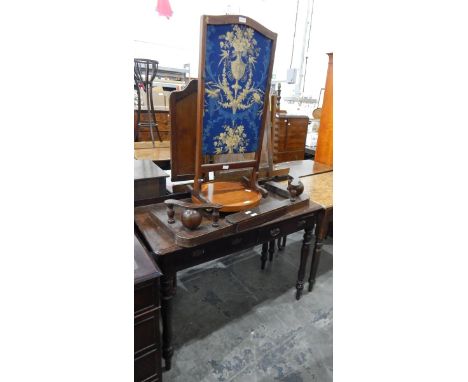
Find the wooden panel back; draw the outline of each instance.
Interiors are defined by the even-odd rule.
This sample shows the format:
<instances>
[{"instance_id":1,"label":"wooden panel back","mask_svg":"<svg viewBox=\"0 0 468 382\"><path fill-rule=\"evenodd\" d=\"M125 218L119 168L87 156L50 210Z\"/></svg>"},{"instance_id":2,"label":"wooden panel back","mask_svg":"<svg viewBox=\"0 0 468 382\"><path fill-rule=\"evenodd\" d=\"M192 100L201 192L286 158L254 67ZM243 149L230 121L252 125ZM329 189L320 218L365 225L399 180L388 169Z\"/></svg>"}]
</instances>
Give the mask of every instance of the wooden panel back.
<instances>
[{"instance_id":1,"label":"wooden panel back","mask_svg":"<svg viewBox=\"0 0 468 382\"><path fill-rule=\"evenodd\" d=\"M332 166L333 164L333 53L328 53L329 59L324 98L320 123L318 134L317 144L315 156L315 161Z\"/></svg>"},{"instance_id":2,"label":"wooden panel back","mask_svg":"<svg viewBox=\"0 0 468 382\"><path fill-rule=\"evenodd\" d=\"M195 148L196 134L197 108L197 96L198 80L192 80L183 91L175 91L171 93L170 98L171 142L171 180L175 181L190 180L194 178L195 170L195 160L196 152Z\"/></svg>"}]
</instances>

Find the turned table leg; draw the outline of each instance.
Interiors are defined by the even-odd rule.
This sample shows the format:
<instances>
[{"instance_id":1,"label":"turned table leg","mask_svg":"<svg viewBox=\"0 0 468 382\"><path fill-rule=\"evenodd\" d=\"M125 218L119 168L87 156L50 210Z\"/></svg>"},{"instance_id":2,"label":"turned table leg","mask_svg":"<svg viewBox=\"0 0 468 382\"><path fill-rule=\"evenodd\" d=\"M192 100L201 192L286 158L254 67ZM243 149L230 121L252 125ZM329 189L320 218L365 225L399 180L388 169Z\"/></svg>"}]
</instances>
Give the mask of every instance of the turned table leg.
<instances>
[{"instance_id":1,"label":"turned table leg","mask_svg":"<svg viewBox=\"0 0 468 382\"><path fill-rule=\"evenodd\" d=\"M264 270L267 259L268 243L269 242L266 242L262 244L261 261L261 269Z\"/></svg>"},{"instance_id":2,"label":"turned table leg","mask_svg":"<svg viewBox=\"0 0 468 382\"><path fill-rule=\"evenodd\" d=\"M312 291L314 284L315 284L316 276L320 260L323 243L324 239L327 237L328 231L328 227L331 217L332 213L332 209L328 209L323 212L319 213L317 217L315 231L315 240L312 255L311 267L308 282L308 290Z\"/></svg>"},{"instance_id":3,"label":"turned table leg","mask_svg":"<svg viewBox=\"0 0 468 382\"><path fill-rule=\"evenodd\" d=\"M171 370L171 360L174 352L172 344L172 299L175 294L174 281L176 277L176 273L169 273L163 275L161 279L161 288L162 308L161 306L162 324L163 329L162 336L163 343L162 350L162 355L165 361L165 370Z\"/></svg>"},{"instance_id":4,"label":"turned table leg","mask_svg":"<svg viewBox=\"0 0 468 382\"><path fill-rule=\"evenodd\" d=\"M302 243L300 264L296 286L296 300L300 300L304 286L304 280L307 261L309 254L310 250L310 246L312 237L313 221L308 223L308 224L304 230L303 243Z\"/></svg>"},{"instance_id":5,"label":"turned table leg","mask_svg":"<svg viewBox=\"0 0 468 382\"><path fill-rule=\"evenodd\" d=\"M269 242L269 250L268 248L269 256L269 261L271 262L273 261L273 257L275 248L275 240L273 240Z\"/></svg>"},{"instance_id":6,"label":"turned table leg","mask_svg":"<svg viewBox=\"0 0 468 382\"><path fill-rule=\"evenodd\" d=\"M308 281L308 292L312 291L314 285L321 254L321 251L323 244L322 240L321 240L316 236L313 250L312 255L312 261L309 278Z\"/></svg>"},{"instance_id":7,"label":"turned table leg","mask_svg":"<svg viewBox=\"0 0 468 382\"><path fill-rule=\"evenodd\" d=\"M277 241L278 248L280 251L284 250L286 243L287 236L283 236L283 237L278 238L278 243Z\"/></svg>"}]
</instances>

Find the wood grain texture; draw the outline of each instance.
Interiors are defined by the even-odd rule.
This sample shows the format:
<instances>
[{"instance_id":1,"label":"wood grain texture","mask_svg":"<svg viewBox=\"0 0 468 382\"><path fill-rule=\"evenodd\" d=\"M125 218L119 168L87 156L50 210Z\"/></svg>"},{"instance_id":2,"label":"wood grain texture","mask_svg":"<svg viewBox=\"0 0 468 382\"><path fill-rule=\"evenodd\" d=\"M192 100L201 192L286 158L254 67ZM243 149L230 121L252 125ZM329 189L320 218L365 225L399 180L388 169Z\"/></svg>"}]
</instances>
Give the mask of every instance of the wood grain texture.
<instances>
[{"instance_id":1,"label":"wood grain texture","mask_svg":"<svg viewBox=\"0 0 468 382\"><path fill-rule=\"evenodd\" d=\"M333 166L333 53L328 53L329 59L327 74L323 104L316 149L315 157L315 161L331 166Z\"/></svg>"},{"instance_id":2,"label":"wood grain texture","mask_svg":"<svg viewBox=\"0 0 468 382\"><path fill-rule=\"evenodd\" d=\"M171 137L172 144L171 147L171 181L193 180L195 172L195 158L196 152L195 148L197 115L197 100L198 80L192 80L183 91L175 91L171 93L169 101L170 105Z\"/></svg>"},{"instance_id":3,"label":"wood grain texture","mask_svg":"<svg viewBox=\"0 0 468 382\"><path fill-rule=\"evenodd\" d=\"M304 192L308 194L311 201L320 205L325 209L333 207L333 172L324 173L310 176L302 177L301 176L300 180L304 185ZM281 182L277 182L287 187L287 181L283 181Z\"/></svg>"}]
</instances>

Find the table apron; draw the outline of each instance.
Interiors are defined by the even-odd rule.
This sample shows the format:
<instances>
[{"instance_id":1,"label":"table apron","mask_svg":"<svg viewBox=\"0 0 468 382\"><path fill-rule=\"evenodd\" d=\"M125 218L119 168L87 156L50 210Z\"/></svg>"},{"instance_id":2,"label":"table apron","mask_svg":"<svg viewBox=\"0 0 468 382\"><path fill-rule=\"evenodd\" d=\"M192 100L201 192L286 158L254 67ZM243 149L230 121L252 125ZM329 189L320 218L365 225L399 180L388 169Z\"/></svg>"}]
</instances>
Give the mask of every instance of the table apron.
<instances>
[{"instance_id":1,"label":"table apron","mask_svg":"<svg viewBox=\"0 0 468 382\"><path fill-rule=\"evenodd\" d=\"M156 260L163 274L175 272L217 259L255 246L301 230L314 223L316 213L272 223L252 230L234 234L202 245L191 248L185 248L177 252L158 256Z\"/></svg>"}]
</instances>

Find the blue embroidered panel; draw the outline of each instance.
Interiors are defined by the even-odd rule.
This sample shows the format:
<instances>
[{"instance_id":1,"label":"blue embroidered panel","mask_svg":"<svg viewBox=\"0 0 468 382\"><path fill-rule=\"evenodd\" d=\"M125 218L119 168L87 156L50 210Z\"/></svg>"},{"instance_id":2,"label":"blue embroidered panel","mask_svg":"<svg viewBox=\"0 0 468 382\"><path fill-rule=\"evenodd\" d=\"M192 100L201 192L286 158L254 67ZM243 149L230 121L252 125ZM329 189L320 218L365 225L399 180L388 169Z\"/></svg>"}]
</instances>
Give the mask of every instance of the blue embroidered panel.
<instances>
[{"instance_id":1,"label":"blue embroidered panel","mask_svg":"<svg viewBox=\"0 0 468 382\"><path fill-rule=\"evenodd\" d=\"M229 24L227 25L207 25L205 68L204 118L203 116L202 146L203 154L218 154L255 152L257 149L266 89L272 41L262 34L245 25L239 24Z\"/></svg>"}]
</instances>

